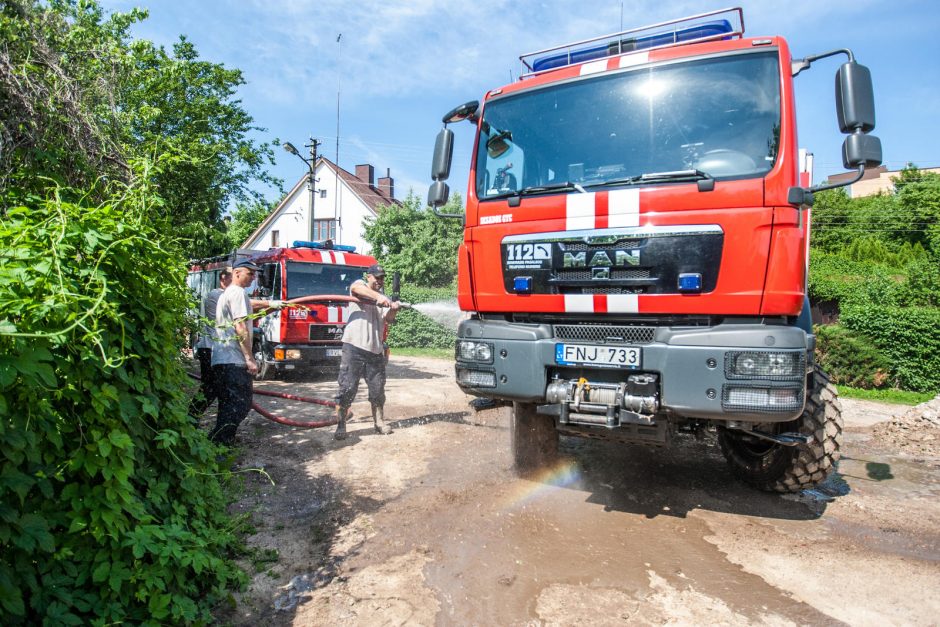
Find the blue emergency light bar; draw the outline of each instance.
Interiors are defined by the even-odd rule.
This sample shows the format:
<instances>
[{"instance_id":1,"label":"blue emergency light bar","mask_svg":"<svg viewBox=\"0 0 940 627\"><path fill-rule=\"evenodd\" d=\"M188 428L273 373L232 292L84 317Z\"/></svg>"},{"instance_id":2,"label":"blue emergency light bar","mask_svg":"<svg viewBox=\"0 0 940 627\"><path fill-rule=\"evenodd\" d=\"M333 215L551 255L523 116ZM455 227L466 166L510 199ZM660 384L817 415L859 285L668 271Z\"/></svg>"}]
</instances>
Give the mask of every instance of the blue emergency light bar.
<instances>
[{"instance_id":1,"label":"blue emergency light bar","mask_svg":"<svg viewBox=\"0 0 940 627\"><path fill-rule=\"evenodd\" d=\"M717 20L678 30L640 37L623 39L600 45L536 59L533 63L533 71L539 72L633 51L671 45L694 40L713 39L733 32L732 24L727 20Z\"/></svg>"},{"instance_id":2,"label":"blue emergency light bar","mask_svg":"<svg viewBox=\"0 0 940 627\"><path fill-rule=\"evenodd\" d=\"M544 71L639 50L661 48L704 41L725 40L744 36L743 10L739 7L716 10L681 18L552 47L521 55L520 60L531 73L519 76L523 80Z\"/></svg>"},{"instance_id":3,"label":"blue emergency light bar","mask_svg":"<svg viewBox=\"0 0 940 627\"><path fill-rule=\"evenodd\" d=\"M347 245L335 244L330 241L322 242L298 240L293 242L292 247L295 248L309 248L325 250L334 250L342 252L348 252L352 253L356 250L355 246Z\"/></svg>"}]
</instances>

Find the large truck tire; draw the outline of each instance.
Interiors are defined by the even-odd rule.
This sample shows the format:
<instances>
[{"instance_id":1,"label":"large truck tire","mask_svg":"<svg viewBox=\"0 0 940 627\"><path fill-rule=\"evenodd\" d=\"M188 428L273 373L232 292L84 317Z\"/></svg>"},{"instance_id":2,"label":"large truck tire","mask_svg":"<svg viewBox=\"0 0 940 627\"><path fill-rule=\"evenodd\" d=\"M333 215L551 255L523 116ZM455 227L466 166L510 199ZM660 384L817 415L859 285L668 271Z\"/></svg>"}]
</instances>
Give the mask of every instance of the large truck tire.
<instances>
[{"instance_id":1,"label":"large truck tire","mask_svg":"<svg viewBox=\"0 0 940 627\"><path fill-rule=\"evenodd\" d=\"M758 439L741 432L721 428L719 432L719 445L734 475L761 490L785 493L792 493L817 486L831 474L839 457L843 424L841 410L836 391L826 374L817 366L812 375L812 382L803 415L795 421L781 425L780 432L798 432L812 437L809 444L789 447Z\"/></svg>"},{"instance_id":2,"label":"large truck tire","mask_svg":"<svg viewBox=\"0 0 940 627\"><path fill-rule=\"evenodd\" d=\"M552 416L537 414L535 404L514 402L512 406L510 420L511 444L515 469L521 473L527 473L547 466L554 462L557 457L559 437Z\"/></svg>"}]
</instances>

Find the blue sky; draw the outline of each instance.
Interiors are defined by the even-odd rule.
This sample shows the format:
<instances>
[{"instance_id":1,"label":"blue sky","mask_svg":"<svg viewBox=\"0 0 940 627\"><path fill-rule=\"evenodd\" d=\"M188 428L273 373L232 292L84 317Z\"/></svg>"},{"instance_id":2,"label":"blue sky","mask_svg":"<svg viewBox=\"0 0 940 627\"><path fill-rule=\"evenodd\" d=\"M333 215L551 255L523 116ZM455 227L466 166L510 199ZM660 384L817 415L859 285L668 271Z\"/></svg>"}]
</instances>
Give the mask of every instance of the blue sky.
<instances>
[{"instance_id":1,"label":"blue sky","mask_svg":"<svg viewBox=\"0 0 940 627\"><path fill-rule=\"evenodd\" d=\"M134 28L134 35L169 47L182 34L195 44L204 59L241 69L247 82L238 93L245 108L266 131L258 139L290 141L299 147L311 135L323 142L321 150L330 160L336 157L337 95L340 91L339 164L350 171L358 163L371 163L380 177L390 168L399 199L413 189L421 198L426 195L433 144L443 114L455 105L473 99L519 75L519 54L619 31L622 7L624 29L729 6L723 3L633 0L513 2L490 0L461 3L438 0L149 0L103 0L107 11L124 11L136 5L150 10L150 18ZM882 139L885 164L896 170L911 161L922 167L940 167L940 2L902 0L890 3L867 0L792 0L785 2L743 1L746 36L783 35L797 57L847 47L872 71L876 95L877 125L874 133ZM833 75L844 56L818 62L796 79L800 145L815 153L816 181L841 170L841 143L834 110ZM469 125L456 125L455 165L449 182L453 190L465 195L472 137ZM306 170L297 158L278 148L274 173L290 188ZM265 190L271 200L277 199L277 190Z\"/></svg>"}]
</instances>

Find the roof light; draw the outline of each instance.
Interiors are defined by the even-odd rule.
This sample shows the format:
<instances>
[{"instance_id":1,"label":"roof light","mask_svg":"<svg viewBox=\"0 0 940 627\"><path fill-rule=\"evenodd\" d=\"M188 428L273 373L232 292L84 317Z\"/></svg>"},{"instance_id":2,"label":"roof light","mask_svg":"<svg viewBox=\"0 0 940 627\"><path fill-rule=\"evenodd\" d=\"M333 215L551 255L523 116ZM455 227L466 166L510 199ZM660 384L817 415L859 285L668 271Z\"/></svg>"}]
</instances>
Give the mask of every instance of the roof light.
<instances>
[{"instance_id":1,"label":"roof light","mask_svg":"<svg viewBox=\"0 0 940 627\"><path fill-rule=\"evenodd\" d=\"M324 250L334 250L342 252L355 252L355 246L349 245L334 244L331 239L323 242L297 240L293 242L292 247L295 248L308 248Z\"/></svg>"}]
</instances>

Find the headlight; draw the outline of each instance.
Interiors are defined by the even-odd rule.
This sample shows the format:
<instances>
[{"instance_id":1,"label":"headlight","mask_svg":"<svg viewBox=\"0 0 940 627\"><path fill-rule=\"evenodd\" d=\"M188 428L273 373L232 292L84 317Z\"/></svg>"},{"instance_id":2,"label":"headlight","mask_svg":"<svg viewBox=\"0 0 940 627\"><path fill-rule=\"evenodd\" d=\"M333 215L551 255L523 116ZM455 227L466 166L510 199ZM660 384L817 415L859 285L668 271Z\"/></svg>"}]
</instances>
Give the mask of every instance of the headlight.
<instances>
[{"instance_id":1,"label":"headlight","mask_svg":"<svg viewBox=\"0 0 940 627\"><path fill-rule=\"evenodd\" d=\"M493 359L493 349L492 345L485 342L480 342L464 340L457 341L457 359L464 361L473 361L485 363L492 363Z\"/></svg>"},{"instance_id":2,"label":"headlight","mask_svg":"<svg viewBox=\"0 0 940 627\"><path fill-rule=\"evenodd\" d=\"M758 412L789 412L797 410L803 406L803 388L749 387L740 387L728 385L724 387L722 403L723 408L731 410L742 410Z\"/></svg>"},{"instance_id":3,"label":"headlight","mask_svg":"<svg viewBox=\"0 0 940 627\"><path fill-rule=\"evenodd\" d=\"M458 383L466 387L491 388L496 387L496 375L492 372L473 370L458 367L456 371Z\"/></svg>"},{"instance_id":4,"label":"headlight","mask_svg":"<svg viewBox=\"0 0 940 627\"><path fill-rule=\"evenodd\" d=\"M760 378L795 378L804 376L804 355L802 351L786 352L764 352L751 351L747 352L731 352L726 354L726 375L733 377Z\"/></svg>"}]
</instances>

